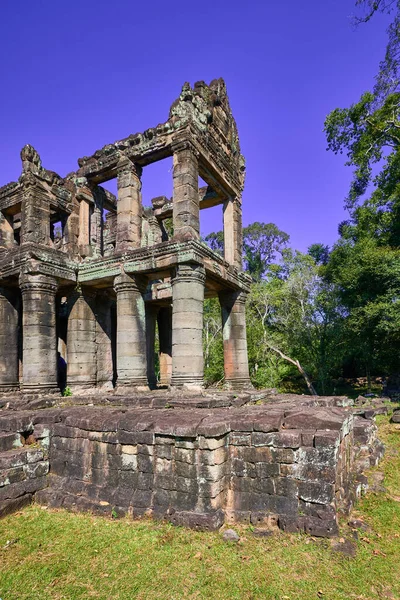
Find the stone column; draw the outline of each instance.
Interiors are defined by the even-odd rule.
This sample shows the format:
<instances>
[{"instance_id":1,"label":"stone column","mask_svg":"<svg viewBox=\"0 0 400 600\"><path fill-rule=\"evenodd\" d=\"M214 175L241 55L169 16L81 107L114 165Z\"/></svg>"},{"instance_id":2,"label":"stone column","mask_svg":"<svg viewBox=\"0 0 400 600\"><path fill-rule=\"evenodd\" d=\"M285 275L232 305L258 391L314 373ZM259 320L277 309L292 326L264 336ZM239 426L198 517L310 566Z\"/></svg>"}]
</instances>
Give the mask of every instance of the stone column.
<instances>
[{"instance_id":1,"label":"stone column","mask_svg":"<svg viewBox=\"0 0 400 600\"><path fill-rule=\"evenodd\" d=\"M223 212L224 230L224 257L227 262L241 269L242 267L242 214L241 201L237 198L229 198L224 204Z\"/></svg>"},{"instance_id":2,"label":"stone column","mask_svg":"<svg viewBox=\"0 0 400 600\"><path fill-rule=\"evenodd\" d=\"M78 244L79 254L83 257L91 256L90 237L90 207L92 198L89 192L80 188L77 198L79 201L79 227Z\"/></svg>"},{"instance_id":3,"label":"stone column","mask_svg":"<svg viewBox=\"0 0 400 600\"><path fill-rule=\"evenodd\" d=\"M148 246L152 246L158 244L162 242L162 230L159 222L156 217L149 217L148 220L149 233L148 238Z\"/></svg>"},{"instance_id":4,"label":"stone column","mask_svg":"<svg viewBox=\"0 0 400 600\"><path fill-rule=\"evenodd\" d=\"M160 375L160 385L170 385L172 373L172 306L161 307L159 311L157 319L158 321L159 343L159 353Z\"/></svg>"},{"instance_id":5,"label":"stone column","mask_svg":"<svg viewBox=\"0 0 400 600\"><path fill-rule=\"evenodd\" d=\"M81 288L74 291L68 298L67 354L67 386L76 391L90 388L96 386L97 378L97 361L95 299L95 293L91 290L87 288Z\"/></svg>"},{"instance_id":6,"label":"stone column","mask_svg":"<svg viewBox=\"0 0 400 600\"><path fill-rule=\"evenodd\" d=\"M142 171L141 167L133 163L127 159L123 159L118 166L118 191L117 214L116 251L124 251L141 247L142 223L142 212L141 181L140 179Z\"/></svg>"},{"instance_id":7,"label":"stone column","mask_svg":"<svg viewBox=\"0 0 400 600\"><path fill-rule=\"evenodd\" d=\"M115 278L114 286L117 296L117 387L138 387L147 386L146 343L146 324L145 305L142 292L144 291L140 281L124 273Z\"/></svg>"},{"instance_id":8,"label":"stone column","mask_svg":"<svg viewBox=\"0 0 400 600\"><path fill-rule=\"evenodd\" d=\"M96 313L97 317L96 324L96 344L97 366L97 386L105 390L113 388L113 363L112 340L112 324L111 315L113 300L105 293L99 293L96 298Z\"/></svg>"},{"instance_id":9,"label":"stone column","mask_svg":"<svg viewBox=\"0 0 400 600\"><path fill-rule=\"evenodd\" d=\"M224 292L219 295L222 313L223 333L225 382L228 388L233 389L239 389L251 386L249 375L247 347L245 306L246 296L245 292Z\"/></svg>"},{"instance_id":10,"label":"stone column","mask_svg":"<svg viewBox=\"0 0 400 600\"><path fill-rule=\"evenodd\" d=\"M24 173L21 177L23 190L22 195L21 220L21 244L28 243L32 243L50 246L50 207L49 194L32 173Z\"/></svg>"},{"instance_id":11,"label":"stone column","mask_svg":"<svg viewBox=\"0 0 400 600\"><path fill-rule=\"evenodd\" d=\"M3 287L0 287L0 392L12 391L19 388L19 368L18 345L18 304L17 290Z\"/></svg>"},{"instance_id":12,"label":"stone column","mask_svg":"<svg viewBox=\"0 0 400 600\"><path fill-rule=\"evenodd\" d=\"M178 241L183 241L191 239L199 239L200 235L199 204L198 181L198 162L195 150L189 142L183 142L173 147L173 220L174 238Z\"/></svg>"},{"instance_id":13,"label":"stone column","mask_svg":"<svg viewBox=\"0 0 400 600\"><path fill-rule=\"evenodd\" d=\"M172 282L173 311L172 316L172 386L199 387L203 385L204 366L203 347L202 343L205 272L204 267L197 265L183 264L178 266L176 276Z\"/></svg>"},{"instance_id":14,"label":"stone column","mask_svg":"<svg viewBox=\"0 0 400 600\"><path fill-rule=\"evenodd\" d=\"M146 333L147 355L147 377L149 386L152 390L157 386L157 380L155 370L155 344L156 324L159 307L149 304L145 305L146 313Z\"/></svg>"},{"instance_id":15,"label":"stone column","mask_svg":"<svg viewBox=\"0 0 400 600\"><path fill-rule=\"evenodd\" d=\"M22 274L20 278L20 286L22 294L23 315L22 322L23 354L23 383L22 388L24 392L58 392L57 381L57 347L55 298L57 290L57 281L53 277L37 274Z\"/></svg>"},{"instance_id":16,"label":"stone column","mask_svg":"<svg viewBox=\"0 0 400 600\"><path fill-rule=\"evenodd\" d=\"M90 241L92 252L92 256L97 257L103 256L104 250L104 242L103 235L104 231L103 214L103 210L105 194L104 190L98 186L93 187L93 208L90 225Z\"/></svg>"}]
</instances>

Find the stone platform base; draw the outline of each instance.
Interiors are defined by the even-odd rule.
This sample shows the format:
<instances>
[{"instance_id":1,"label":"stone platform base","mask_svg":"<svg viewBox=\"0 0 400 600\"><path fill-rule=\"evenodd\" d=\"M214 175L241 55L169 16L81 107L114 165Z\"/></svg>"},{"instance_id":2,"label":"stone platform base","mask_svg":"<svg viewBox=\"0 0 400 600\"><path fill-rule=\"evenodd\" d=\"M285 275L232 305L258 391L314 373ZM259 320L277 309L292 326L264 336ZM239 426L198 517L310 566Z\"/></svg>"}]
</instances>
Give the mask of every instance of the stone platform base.
<instances>
[{"instance_id":1,"label":"stone platform base","mask_svg":"<svg viewBox=\"0 0 400 600\"><path fill-rule=\"evenodd\" d=\"M332 536L338 532L337 519L339 511L348 511L366 483L361 471L376 463L383 453L383 447L377 439L373 411L353 409L346 398L293 396L251 391L233 395L222 393L189 396L161 391L157 393L139 394L125 397L110 395L73 398L8 398L0 412L0 515L21 506L35 495L37 501L50 506L138 517L146 515L167 519L173 523L201 529L217 529L225 522L245 521L256 525L277 526L286 531L304 531L316 536ZM36 441L34 453L29 447L31 441Z\"/></svg>"}]
</instances>

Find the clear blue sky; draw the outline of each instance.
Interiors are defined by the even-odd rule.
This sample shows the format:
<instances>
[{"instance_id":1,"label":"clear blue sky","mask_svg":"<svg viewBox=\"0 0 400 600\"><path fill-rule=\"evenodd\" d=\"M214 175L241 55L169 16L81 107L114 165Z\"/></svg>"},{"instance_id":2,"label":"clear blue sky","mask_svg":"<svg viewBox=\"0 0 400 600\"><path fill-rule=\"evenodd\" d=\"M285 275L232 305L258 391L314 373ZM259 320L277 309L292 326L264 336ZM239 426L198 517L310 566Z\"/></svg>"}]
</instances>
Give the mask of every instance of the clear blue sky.
<instances>
[{"instance_id":1,"label":"clear blue sky","mask_svg":"<svg viewBox=\"0 0 400 600\"><path fill-rule=\"evenodd\" d=\"M276 2L269 0L214 0L207 2L152 0L141 2L133 0L35 0L2 0L0 27L0 157L0 186L19 177L21 167L19 153L24 144L31 143L39 152L45 167L64 175L77 168L77 158L93 152L105 144L165 121L171 104L179 94L183 83L222 77L226 80L231 105L238 124L242 150L247 162L247 177L243 203L244 225L257 221L272 222L291 235L291 245L303 251L313 242L333 243L337 238L337 224L347 216L342 207L352 172L344 166L344 159L327 152L323 128L325 116L334 108L348 106L373 85L373 79L384 52L387 18L380 16L354 31L349 16L354 13L354 0L291 0ZM153 196L173 193L170 160L144 169L143 193L146 204ZM221 211L219 207L202 212L202 234L221 228Z\"/></svg>"}]
</instances>

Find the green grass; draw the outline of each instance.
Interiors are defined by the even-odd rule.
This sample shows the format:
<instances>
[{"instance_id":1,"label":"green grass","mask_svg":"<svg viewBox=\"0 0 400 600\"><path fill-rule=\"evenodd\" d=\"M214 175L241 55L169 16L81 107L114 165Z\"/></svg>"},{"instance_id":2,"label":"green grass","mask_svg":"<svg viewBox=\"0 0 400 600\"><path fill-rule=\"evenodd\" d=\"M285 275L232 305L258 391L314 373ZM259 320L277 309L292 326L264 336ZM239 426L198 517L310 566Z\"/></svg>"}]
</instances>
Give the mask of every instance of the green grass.
<instances>
[{"instance_id":1,"label":"green grass","mask_svg":"<svg viewBox=\"0 0 400 600\"><path fill-rule=\"evenodd\" d=\"M386 416L380 420L381 437L387 445L386 457L378 468L385 471L387 493L369 494L358 504L354 516L363 518L372 529L366 533L361 533L358 541L356 559L332 551L332 541L278 533L271 538L255 538L248 526L235 527L242 537L239 544L223 542L220 534L195 532L152 521L113 520L89 515L47 510L35 505L0 521L0 599L5 600L22 600L99 599L103 600L204 599L268 599L279 600L396 599L400 599L400 425L390 425ZM341 537L352 540L352 533L344 520L342 526Z\"/></svg>"}]
</instances>

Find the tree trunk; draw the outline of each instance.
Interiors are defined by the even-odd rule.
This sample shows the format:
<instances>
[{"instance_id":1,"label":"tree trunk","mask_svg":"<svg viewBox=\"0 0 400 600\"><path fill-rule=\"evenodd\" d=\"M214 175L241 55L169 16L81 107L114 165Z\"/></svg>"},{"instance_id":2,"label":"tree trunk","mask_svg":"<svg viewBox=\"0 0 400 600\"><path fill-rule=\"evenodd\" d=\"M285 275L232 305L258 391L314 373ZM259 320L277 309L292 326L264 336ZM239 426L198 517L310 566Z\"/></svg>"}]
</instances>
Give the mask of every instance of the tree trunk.
<instances>
[{"instance_id":1,"label":"tree trunk","mask_svg":"<svg viewBox=\"0 0 400 600\"><path fill-rule=\"evenodd\" d=\"M304 378L308 389L311 395L318 395L308 375L301 365L298 360L294 360L286 355L278 349L268 344L271 349L276 352L285 360L296 366L296 367Z\"/></svg>"},{"instance_id":2,"label":"tree trunk","mask_svg":"<svg viewBox=\"0 0 400 600\"><path fill-rule=\"evenodd\" d=\"M367 383L367 393L371 393L371 375L369 365L368 363L366 367Z\"/></svg>"}]
</instances>

